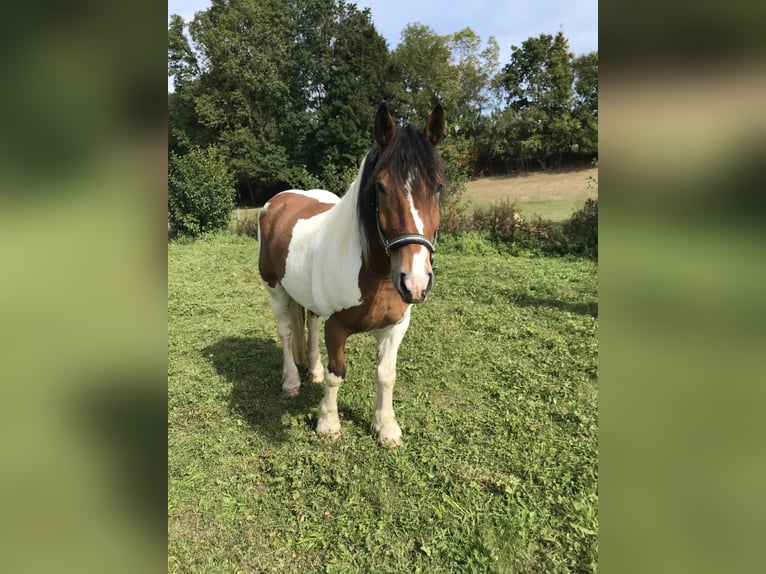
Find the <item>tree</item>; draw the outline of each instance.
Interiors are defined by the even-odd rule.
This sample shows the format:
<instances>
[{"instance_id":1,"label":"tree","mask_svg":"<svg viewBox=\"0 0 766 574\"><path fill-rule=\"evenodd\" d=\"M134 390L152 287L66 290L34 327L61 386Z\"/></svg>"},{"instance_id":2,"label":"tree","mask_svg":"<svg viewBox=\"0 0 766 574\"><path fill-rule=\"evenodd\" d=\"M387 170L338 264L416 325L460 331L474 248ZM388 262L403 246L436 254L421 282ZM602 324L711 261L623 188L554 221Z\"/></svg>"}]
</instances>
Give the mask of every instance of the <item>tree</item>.
<instances>
[{"instance_id":1,"label":"tree","mask_svg":"<svg viewBox=\"0 0 766 574\"><path fill-rule=\"evenodd\" d=\"M198 63L184 32L185 28L184 20L178 14L173 14L169 25L168 34L168 76L174 78L174 85L176 89L181 85L189 82L195 78L199 72Z\"/></svg>"},{"instance_id":2,"label":"tree","mask_svg":"<svg viewBox=\"0 0 766 574\"><path fill-rule=\"evenodd\" d=\"M383 85L388 56L388 52L384 38L377 33L371 20L369 10L358 11L354 5L341 4L338 9L337 20L330 29L332 40L326 75L322 80L324 97L317 102L315 129L310 139L309 152L309 167L314 173L321 174L329 189L341 194L345 189L345 175L351 172L355 175L361 159L371 144L371 122L379 103L384 96Z\"/></svg>"},{"instance_id":3,"label":"tree","mask_svg":"<svg viewBox=\"0 0 766 574\"><path fill-rule=\"evenodd\" d=\"M512 45L511 62L503 68L499 80L507 95L507 106L517 114L516 121L521 154L519 160L523 163L532 158L543 168L548 167L551 160L557 168L564 157L575 149L575 135L579 127L579 121L572 115L574 73L573 57L564 34L560 32L555 36L545 34L525 40L520 48Z\"/></svg>"},{"instance_id":4,"label":"tree","mask_svg":"<svg viewBox=\"0 0 766 574\"><path fill-rule=\"evenodd\" d=\"M477 127L482 114L489 111L492 105L491 84L491 78L495 75L499 60L499 47L494 37L489 37L486 48L481 49L481 38L470 28L466 28L447 37L447 41L451 54L451 64L457 72L457 86L454 118L453 124L459 126L461 131L473 133Z\"/></svg>"},{"instance_id":5,"label":"tree","mask_svg":"<svg viewBox=\"0 0 766 574\"><path fill-rule=\"evenodd\" d=\"M255 187L269 188L278 184L281 175L280 168L288 162L288 152L283 142L286 138L280 124L288 115L288 104L291 100L290 87L285 75L287 70L276 63L289 61L291 42L284 39L293 37L293 21L277 0L213 0L210 9L197 13L188 28L199 56L200 71L193 94L196 120L203 131L212 135L212 140L204 143L217 145L226 156L235 172L240 189L248 193L252 202L256 200Z\"/></svg>"},{"instance_id":6,"label":"tree","mask_svg":"<svg viewBox=\"0 0 766 574\"><path fill-rule=\"evenodd\" d=\"M447 37L437 35L431 28L419 23L407 25L401 34L401 41L390 57L389 80L389 99L392 110L403 123L414 123L423 124L435 103L441 103L448 117L454 118L455 99L458 83L457 71L451 64L451 52Z\"/></svg>"},{"instance_id":7,"label":"tree","mask_svg":"<svg viewBox=\"0 0 766 574\"><path fill-rule=\"evenodd\" d=\"M538 37L525 40L520 47L512 46L511 62L502 69L501 82L507 93L507 103L514 109L519 111L532 108L540 109L549 116L553 116L562 111L569 109L571 103L574 74L572 63L573 54L569 53L568 42L561 31L555 37L547 34L542 34Z\"/></svg>"},{"instance_id":8,"label":"tree","mask_svg":"<svg viewBox=\"0 0 766 574\"><path fill-rule=\"evenodd\" d=\"M285 187L313 187L321 184L340 192L339 181L357 164L370 142L369 123L383 95L383 80L388 54L384 39L374 30L368 10L362 11L342 0L214 0L208 10L198 13L188 27L195 50L185 45L180 18L172 17L169 33L169 74L178 79L183 71L184 80L169 101L172 150L183 153L194 145L216 145L226 154L237 179L239 191L254 205ZM196 55L194 74L184 63L192 61L186 55Z\"/></svg>"},{"instance_id":9,"label":"tree","mask_svg":"<svg viewBox=\"0 0 766 574\"><path fill-rule=\"evenodd\" d=\"M575 58L573 64L575 78L574 83L574 103L573 116L579 121L579 127L576 139L580 153L597 155L598 151L598 52L592 52Z\"/></svg>"}]
</instances>

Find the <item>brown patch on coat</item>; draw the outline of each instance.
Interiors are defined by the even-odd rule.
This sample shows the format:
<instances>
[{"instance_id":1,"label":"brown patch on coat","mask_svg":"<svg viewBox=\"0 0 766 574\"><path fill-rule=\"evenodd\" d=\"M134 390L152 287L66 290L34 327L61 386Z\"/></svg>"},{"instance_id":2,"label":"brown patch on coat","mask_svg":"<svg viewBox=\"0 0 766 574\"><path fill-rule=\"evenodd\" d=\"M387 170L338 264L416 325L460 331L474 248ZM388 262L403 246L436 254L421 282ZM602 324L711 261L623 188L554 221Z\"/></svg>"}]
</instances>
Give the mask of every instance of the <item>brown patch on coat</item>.
<instances>
[{"instance_id":1,"label":"brown patch on coat","mask_svg":"<svg viewBox=\"0 0 766 574\"><path fill-rule=\"evenodd\" d=\"M259 269L261 277L273 289L284 276L287 256L294 226L301 219L307 219L331 209L335 204L321 202L314 198L290 191L285 191L274 196L264 207L259 216L259 225L261 242L259 248Z\"/></svg>"}]
</instances>

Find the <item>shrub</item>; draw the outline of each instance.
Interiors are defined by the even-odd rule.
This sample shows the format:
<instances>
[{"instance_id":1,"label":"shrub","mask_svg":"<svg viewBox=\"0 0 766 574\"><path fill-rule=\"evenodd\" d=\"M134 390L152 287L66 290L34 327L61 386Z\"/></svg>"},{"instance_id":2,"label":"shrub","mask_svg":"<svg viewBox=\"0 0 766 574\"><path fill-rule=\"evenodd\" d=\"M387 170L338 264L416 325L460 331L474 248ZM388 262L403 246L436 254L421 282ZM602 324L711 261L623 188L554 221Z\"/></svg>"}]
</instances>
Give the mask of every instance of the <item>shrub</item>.
<instances>
[{"instance_id":1,"label":"shrub","mask_svg":"<svg viewBox=\"0 0 766 574\"><path fill-rule=\"evenodd\" d=\"M459 234L469 228L467 213L467 203L460 200L457 195L449 195L445 200L442 210L440 226L440 235L448 235L454 238L458 238Z\"/></svg>"},{"instance_id":2,"label":"shrub","mask_svg":"<svg viewBox=\"0 0 766 574\"><path fill-rule=\"evenodd\" d=\"M171 153L168 177L168 219L172 235L196 237L202 233L228 229L235 196L234 177L229 170L225 159L215 147L202 148L193 148L186 154L181 156Z\"/></svg>"},{"instance_id":3,"label":"shrub","mask_svg":"<svg viewBox=\"0 0 766 574\"><path fill-rule=\"evenodd\" d=\"M439 251L443 253L457 253L465 255L478 255L482 256L495 255L499 253L497 246L488 239L482 234L471 231L466 231L461 233L456 237L448 235L443 240L440 236Z\"/></svg>"},{"instance_id":4,"label":"shrub","mask_svg":"<svg viewBox=\"0 0 766 574\"><path fill-rule=\"evenodd\" d=\"M538 254L555 255L563 255L568 253L568 246L563 226L548 220L545 220L537 215L525 221L519 228L516 237L516 246L521 248L526 249Z\"/></svg>"},{"instance_id":5,"label":"shrub","mask_svg":"<svg viewBox=\"0 0 766 574\"><path fill-rule=\"evenodd\" d=\"M567 238L569 245L569 251L573 253L586 255L598 259L598 201L594 199L587 199L582 208L575 212L568 221L564 224L564 232Z\"/></svg>"}]
</instances>

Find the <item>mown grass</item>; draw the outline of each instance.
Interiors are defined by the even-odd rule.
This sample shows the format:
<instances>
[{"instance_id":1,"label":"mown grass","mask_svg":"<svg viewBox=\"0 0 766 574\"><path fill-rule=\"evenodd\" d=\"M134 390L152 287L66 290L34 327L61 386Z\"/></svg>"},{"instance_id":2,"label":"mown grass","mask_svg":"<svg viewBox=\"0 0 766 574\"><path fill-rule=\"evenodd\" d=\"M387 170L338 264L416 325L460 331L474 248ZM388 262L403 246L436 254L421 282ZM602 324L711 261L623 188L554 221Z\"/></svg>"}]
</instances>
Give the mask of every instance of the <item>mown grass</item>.
<instances>
[{"instance_id":1,"label":"mown grass","mask_svg":"<svg viewBox=\"0 0 766 574\"><path fill-rule=\"evenodd\" d=\"M374 338L369 333L350 338L347 347L348 376L338 395L343 435L333 442L313 433L322 386L306 383L297 399L280 396L281 351L267 296L257 274L257 242L245 236L220 235L190 243L169 245L168 486L168 569L177 572L595 572L597 555L597 319L596 266L589 260L557 258L524 258L439 252L434 291L425 304L414 309L411 327L401 347L394 404L406 445L392 452L378 446L370 428L375 368Z\"/></svg>"}]
</instances>

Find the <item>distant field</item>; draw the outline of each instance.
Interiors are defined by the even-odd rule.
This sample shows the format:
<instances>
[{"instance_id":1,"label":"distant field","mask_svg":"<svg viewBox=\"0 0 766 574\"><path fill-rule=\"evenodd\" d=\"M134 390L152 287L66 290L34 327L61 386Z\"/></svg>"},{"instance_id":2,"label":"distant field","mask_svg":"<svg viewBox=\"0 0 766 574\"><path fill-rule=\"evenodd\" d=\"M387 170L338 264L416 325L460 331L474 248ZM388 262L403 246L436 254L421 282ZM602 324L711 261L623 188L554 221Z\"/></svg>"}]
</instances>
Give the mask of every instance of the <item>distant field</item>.
<instances>
[{"instance_id":1,"label":"distant field","mask_svg":"<svg viewBox=\"0 0 766 574\"><path fill-rule=\"evenodd\" d=\"M550 172L519 174L514 176L480 178L467 183L463 199L470 202L472 206L487 206L504 199L515 200L520 210L527 215L538 215L544 219L555 221L562 221L570 217L573 212L581 207L586 199L597 197L598 168L588 168L579 170L563 171L558 173ZM232 211L232 228L236 227L237 220L244 221L250 219L256 219L260 208L240 208Z\"/></svg>"},{"instance_id":2,"label":"distant field","mask_svg":"<svg viewBox=\"0 0 766 574\"><path fill-rule=\"evenodd\" d=\"M597 184L592 182L590 178L598 182L598 168L588 168L579 170L522 174L508 177L492 177L476 179L467 183L464 199L477 206L486 206L505 199L516 200L520 210L528 215L538 214L545 219L560 221L566 219L588 199L597 197Z\"/></svg>"}]
</instances>

